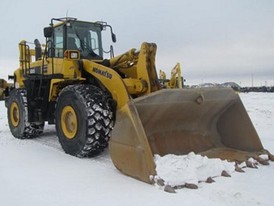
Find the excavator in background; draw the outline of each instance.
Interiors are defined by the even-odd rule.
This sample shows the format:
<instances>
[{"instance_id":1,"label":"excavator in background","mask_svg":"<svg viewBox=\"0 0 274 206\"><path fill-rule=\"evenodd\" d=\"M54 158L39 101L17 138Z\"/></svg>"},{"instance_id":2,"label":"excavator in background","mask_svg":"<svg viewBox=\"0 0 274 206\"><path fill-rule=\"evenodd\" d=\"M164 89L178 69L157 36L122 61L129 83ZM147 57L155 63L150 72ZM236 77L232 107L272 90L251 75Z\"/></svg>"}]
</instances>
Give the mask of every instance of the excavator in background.
<instances>
[{"instance_id":1,"label":"excavator in background","mask_svg":"<svg viewBox=\"0 0 274 206\"><path fill-rule=\"evenodd\" d=\"M20 67L13 73L14 86L5 102L10 130L14 137L21 139L32 138L42 134L45 123L55 124L58 138L63 150L68 154L79 157L91 157L97 155L108 147L113 163L122 173L151 184L151 175L156 175L154 158L156 154L163 156L169 154L183 155L192 152L212 157L242 162L251 157L257 157L260 153L272 155L263 148L259 137L239 97L231 88L167 89L162 89L157 74L155 66L156 44L143 42L140 49L132 49L118 56L114 56L112 47L110 47L110 57L105 59L102 38L102 32L108 28L111 33L112 42L117 42L111 26L103 22L88 22L66 17L68 18L53 18L49 27L44 27L44 35L46 39L45 47L36 39L33 48L24 40L19 43L19 59Z\"/></svg>"},{"instance_id":2,"label":"excavator in background","mask_svg":"<svg viewBox=\"0 0 274 206\"><path fill-rule=\"evenodd\" d=\"M173 68L171 71L171 75L170 79L167 79L166 76L165 72L162 70L160 70L159 75L159 80L163 88L168 88L172 89L177 88L183 88L184 84L184 80L182 76L181 75L181 68L180 63L177 63Z\"/></svg>"}]
</instances>

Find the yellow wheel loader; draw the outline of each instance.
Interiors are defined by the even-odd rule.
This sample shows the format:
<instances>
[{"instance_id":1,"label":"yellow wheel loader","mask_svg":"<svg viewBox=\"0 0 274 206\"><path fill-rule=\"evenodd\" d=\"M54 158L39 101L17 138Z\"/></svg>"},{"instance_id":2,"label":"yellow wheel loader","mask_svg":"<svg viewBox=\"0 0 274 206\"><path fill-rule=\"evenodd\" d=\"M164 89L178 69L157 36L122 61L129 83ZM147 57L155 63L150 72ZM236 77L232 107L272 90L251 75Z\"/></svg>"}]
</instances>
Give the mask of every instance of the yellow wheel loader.
<instances>
[{"instance_id":1,"label":"yellow wheel loader","mask_svg":"<svg viewBox=\"0 0 274 206\"><path fill-rule=\"evenodd\" d=\"M9 126L12 134L17 138L23 139L36 137L42 133L45 122L56 125L57 136L64 151L69 154L80 157L93 156L98 154L109 146L110 155L115 166L123 173L146 182L150 183L150 176L156 173L155 168L154 155L179 154L186 154L192 151L204 155L237 161L243 161L252 156L267 152L263 147L251 121L238 95L231 89L202 88L198 89L162 89L158 80L155 65L156 43L142 43L140 50L132 49L125 53L114 57L113 49L109 49L111 54L109 59L103 58L102 33L107 27L110 31L113 42L117 40L112 31L112 27L103 22L88 22L80 21L74 18L52 19L49 27L44 28L44 35L46 39L46 45L41 45L38 40L34 40L35 49L30 49L30 44L23 40L19 44L19 56L20 66L14 73L14 87L6 101Z\"/></svg>"},{"instance_id":2,"label":"yellow wheel loader","mask_svg":"<svg viewBox=\"0 0 274 206\"><path fill-rule=\"evenodd\" d=\"M170 89L179 88L183 88L184 80L182 76L181 75L181 68L180 63L177 63L173 68L171 71L171 75L170 79L167 79L166 76L165 72L162 70L160 70L159 77L160 75L159 80L163 87L164 88L172 88Z\"/></svg>"}]
</instances>

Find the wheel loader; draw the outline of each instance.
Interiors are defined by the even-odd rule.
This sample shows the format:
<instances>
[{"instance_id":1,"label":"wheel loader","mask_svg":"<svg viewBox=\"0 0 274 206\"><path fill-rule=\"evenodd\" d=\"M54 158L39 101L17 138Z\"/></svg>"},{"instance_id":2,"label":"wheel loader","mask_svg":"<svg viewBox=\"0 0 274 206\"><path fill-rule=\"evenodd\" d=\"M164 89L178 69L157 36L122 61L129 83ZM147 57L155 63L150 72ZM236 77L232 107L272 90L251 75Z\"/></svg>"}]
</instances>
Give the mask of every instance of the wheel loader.
<instances>
[{"instance_id":1,"label":"wheel loader","mask_svg":"<svg viewBox=\"0 0 274 206\"><path fill-rule=\"evenodd\" d=\"M165 72L162 70L160 70L159 76L160 76L159 80L163 87L164 88L183 88L184 80L182 76L181 75L181 68L180 63L177 63L173 68L171 71L171 75L170 79L167 79L166 76Z\"/></svg>"},{"instance_id":2,"label":"wheel loader","mask_svg":"<svg viewBox=\"0 0 274 206\"><path fill-rule=\"evenodd\" d=\"M263 153L268 153L263 147L255 129L239 97L232 89L224 88L174 89L162 89L159 82L155 66L156 44L152 43L142 43L140 50L132 49L115 57L111 46L109 51L110 57L105 59L102 41L102 32L110 30L112 41L117 41L111 26L103 22L90 22L80 21L75 18L53 18L49 27L44 27L44 35L47 43L43 45L36 39L33 44L24 40L19 43L19 58L20 66L14 73L14 88L5 102L10 130L14 137L21 139L32 138L42 134L45 123L55 124L57 136L64 151L69 154L79 157L91 157L97 155L108 147L113 163L122 173L151 184L150 176L156 173L155 168L154 155L176 154L181 155L193 152L211 157L217 157L233 161L243 161L250 157Z\"/></svg>"}]
</instances>

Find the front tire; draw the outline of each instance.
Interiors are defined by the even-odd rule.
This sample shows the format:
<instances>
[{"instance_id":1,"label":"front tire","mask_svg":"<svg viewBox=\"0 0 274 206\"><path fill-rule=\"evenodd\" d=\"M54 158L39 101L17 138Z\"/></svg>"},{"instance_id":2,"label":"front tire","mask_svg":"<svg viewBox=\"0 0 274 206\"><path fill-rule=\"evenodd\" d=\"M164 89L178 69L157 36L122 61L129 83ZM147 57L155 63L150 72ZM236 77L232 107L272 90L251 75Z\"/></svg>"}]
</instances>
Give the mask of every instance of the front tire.
<instances>
[{"instance_id":1,"label":"front tire","mask_svg":"<svg viewBox=\"0 0 274 206\"><path fill-rule=\"evenodd\" d=\"M57 103L55 115L56 121L56 129L59 140L60 143L65 152L71 155L79 157L95 156L104 150L108 145L111 130L112 130L114 122L114 110L112 104L113 101L111 97L95 86L89 85L71 85L64 88L60 93Z\"/></svg>"}]
</instances>

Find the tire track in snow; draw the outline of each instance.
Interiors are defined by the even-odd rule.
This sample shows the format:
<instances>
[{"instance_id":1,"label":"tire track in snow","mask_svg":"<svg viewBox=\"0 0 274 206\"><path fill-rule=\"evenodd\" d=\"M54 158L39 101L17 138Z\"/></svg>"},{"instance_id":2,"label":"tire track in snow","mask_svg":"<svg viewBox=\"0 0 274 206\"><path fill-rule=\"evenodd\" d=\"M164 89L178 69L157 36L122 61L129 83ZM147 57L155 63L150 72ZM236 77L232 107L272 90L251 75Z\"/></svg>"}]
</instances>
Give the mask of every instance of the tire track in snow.
<instances>
[{"instance_id":1,"label":"tire track in snow","mask_svg":"<svg viewBox=\"0 0 274 206\"><path fill-rule=\"evenodd\" d=\"M51 125L45 125L45 127L44 134L39 137L30 140L35 144L37 143L41 145L61 153L72 158L76 158L80 160L81 161L85 161L93 163L91 164L96 164L103 168L115 169L115 166L114 166L110 157L108 149L107 149L104 151L99 155L95 157L89 158L78 158L65 153L60 144L58 140L58 138L56 134L55 127Z\"/></svg>"}]
</instances>

